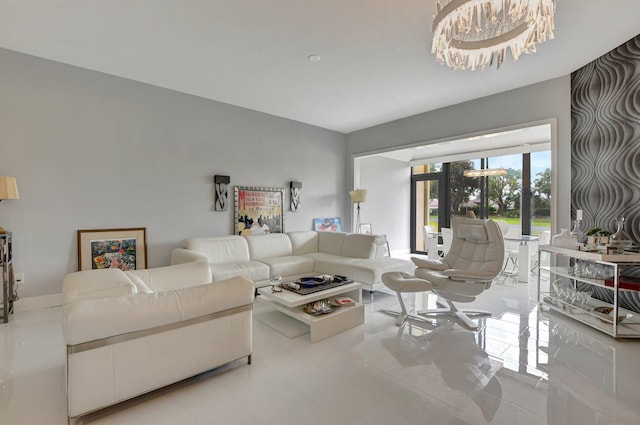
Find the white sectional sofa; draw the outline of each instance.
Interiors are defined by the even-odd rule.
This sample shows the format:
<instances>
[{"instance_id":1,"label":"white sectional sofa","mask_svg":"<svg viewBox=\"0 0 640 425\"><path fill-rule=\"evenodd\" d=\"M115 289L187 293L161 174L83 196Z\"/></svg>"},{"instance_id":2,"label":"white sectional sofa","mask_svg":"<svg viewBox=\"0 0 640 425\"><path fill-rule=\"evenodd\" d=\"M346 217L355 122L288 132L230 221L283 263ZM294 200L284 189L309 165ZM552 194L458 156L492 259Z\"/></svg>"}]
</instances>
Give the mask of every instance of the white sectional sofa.
<instances>
[{"instance_id":1,"label":"white sectional sofa","mask_svg":"<svg viewBox=\"0 0 640 425\"><path fill-rule=\"evenodd\" d=\"M361 283L364 290L373 291L382 287L381 275L386 272L397 271L412 273L415 267L412 262L383 256L383 252L386 241L384 236L353 234L337 232L297 231L293 232L263 235L206 237L184 239L181 243L182 247L174 249L171 256L171 265L196 261L207 261L210 265L214 281L235 276L244 276L254 281L257 287L268 286L270 276L279 275L285 280L292 280L300 277L318 274L343 275Z\"/></svg>"},{"instance_id":2,"label":"white sectional sofa","mask_svg":"<svg viewBox=\"0 0 640 425\"><path fill-rule=\"evenodd\" d=\"M63 329L67 352L67 383L68 415L72 423L78 417L196 375L247 356L250 364L253 349L252 316L255 289L253 282L243 277L237 277L213 283L209 265L205 262L192 262L185 264L144 270L125 272L115 269L94 270L71 273L65 277L63 285Z\"/></svg>"}]
</instances>

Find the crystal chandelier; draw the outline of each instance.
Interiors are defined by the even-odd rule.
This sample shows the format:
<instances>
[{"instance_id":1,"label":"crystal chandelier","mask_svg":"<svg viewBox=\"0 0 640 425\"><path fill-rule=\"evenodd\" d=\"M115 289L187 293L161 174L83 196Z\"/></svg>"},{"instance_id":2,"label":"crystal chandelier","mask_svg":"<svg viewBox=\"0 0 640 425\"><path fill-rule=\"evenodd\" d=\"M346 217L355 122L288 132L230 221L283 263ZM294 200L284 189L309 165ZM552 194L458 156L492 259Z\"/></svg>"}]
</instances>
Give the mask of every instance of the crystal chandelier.
<instances>
[{"instance_id":1,"label":"crystal chandelier","mask_svg":"<svg viewBox=\"0 0 640 425\"><path fill-rule=\"evenodd\" d=\"M497 64L497 69L503 64L508 48L516 61L522 53L532 53L536 51L536 44L544 42L548 39L553 39L555 0L437 0L437 7L433 25L433 40L431 52L435 54L437 60L455 70L483 68Z\"/></svg>"}]
</instances>

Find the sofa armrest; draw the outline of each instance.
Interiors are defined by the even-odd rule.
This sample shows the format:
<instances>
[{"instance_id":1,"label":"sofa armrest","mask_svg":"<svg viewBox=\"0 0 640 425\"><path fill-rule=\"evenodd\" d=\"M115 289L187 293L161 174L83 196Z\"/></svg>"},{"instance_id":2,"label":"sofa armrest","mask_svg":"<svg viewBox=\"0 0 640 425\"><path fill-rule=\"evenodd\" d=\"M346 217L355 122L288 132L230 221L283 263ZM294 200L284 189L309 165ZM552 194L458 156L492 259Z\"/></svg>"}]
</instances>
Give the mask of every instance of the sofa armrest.
<instances>
[{"instance_id":1,"label":"sofa armrest","mask_svg":"<svg viewBox=\"0 0 640 425\"><path fill-rule=\"evenodd\" d=\"M70 273L63 279L63 304L66 304L82 300L133 295L137 293L136 287L126 275L124 272L118 269L101 269L99 270L88 270Z\"/></svg>"},{"instance_id":2,"label":"sofa armrest","mask_svg":"<svg viewBox=\"0 0 640 425\"><path fill-rule=\"evenodd\" d=\"M196 261L202 261L209 262L208 256L183 248L174 248L171 253L170 264L172 265L186 263Z\"/></svg>"},{"instance_id":3,"label":"sofa armrest","mask_svg":"<svg viewBox=\"0 0 640 425\"><path fill-rule=\"evenodd\" d=\"M247 278L239 276L209 284L175 290L181 306L181 320L185 320L223 311L250 304L254 302L255 291L254 282Z\"/></svg>"},{"instance_id":4,"label":"sofa armrest","mask_svg":"<svg viewBox=\"0 0 640 425\"><path fill-rule=\"evenodd\" d=\"M65 343L69 345L73 345L160 326L180 321L180 306L176 295L172 290L167 292L134 295L130 296L95 299L73 302L64 306L63 321L63 331Z\"/></svg>"},{"instance_id":5,"label":"sofa armrest","mask_svg":"<svg viewBox=\"0 0 640 425\"><path fill-rule=\"evenodd\" d=\"M68 346L154 328L215 313L250 304L254 301L254 286L251 280L241 277L237 277L215 283L155 293L87 300L70 303L64 306L63 323L64 340Z\"/></svg>"}]
</instances>

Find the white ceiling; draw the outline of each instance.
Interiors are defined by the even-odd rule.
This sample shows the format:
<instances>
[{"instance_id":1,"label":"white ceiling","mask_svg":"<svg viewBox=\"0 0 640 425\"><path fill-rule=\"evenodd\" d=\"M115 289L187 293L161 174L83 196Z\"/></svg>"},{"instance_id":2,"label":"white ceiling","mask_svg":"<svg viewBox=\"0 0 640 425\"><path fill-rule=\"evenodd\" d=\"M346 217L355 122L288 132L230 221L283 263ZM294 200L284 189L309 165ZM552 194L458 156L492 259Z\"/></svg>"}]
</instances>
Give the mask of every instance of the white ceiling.
<instances>
[{"instance_id":1,"label":"white ceiling","mask_svg":"<svg viewBox=\"0 0 640 425\"><path fill-rule=\"evenodd\" d=\"M410 165L426 164L477 159L481 158L527 152L533 152L551 149L551 127L548 123L533 126L485 134L458 139L454 139L436 143L426 143L416 146L372 154L364 157L383 157L404 162ZM473 151L469 150L469 146L473 146Z\"/></svg>"},{"instance_id":2,"label":"white ceiling","mask_svg":"<svg viewBox=\"0 0 640 425\"><path fill-rule=\"evenodd\" d=\"M556 39L539 46L536 55L523 55L517 63L509 58L500 70L454 72L436 62L430 52L431 26L435 0L42 0L0 0L0 47L240 106L346 133L412 115L568 74L640 33L640 0L557 0ZM322 60L313 63L306 58L318 54Z\"/></svg>"}]
</instances>

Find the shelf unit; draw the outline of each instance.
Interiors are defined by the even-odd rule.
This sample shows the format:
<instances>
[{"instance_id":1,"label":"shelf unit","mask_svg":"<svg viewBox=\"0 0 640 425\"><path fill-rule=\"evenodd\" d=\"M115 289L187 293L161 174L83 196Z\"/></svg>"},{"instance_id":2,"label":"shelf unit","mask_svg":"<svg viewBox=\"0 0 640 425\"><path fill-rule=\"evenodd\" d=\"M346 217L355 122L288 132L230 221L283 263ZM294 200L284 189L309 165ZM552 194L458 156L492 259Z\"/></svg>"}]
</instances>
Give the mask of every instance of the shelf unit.
<instances>
[{"instance_id":1,"label":"shelf unit","mask_svg":"<svg viewBox=\"0 0 640 425\"><path fill-rule=\"evenodd\" d=\"M620 288L620 278L621 268L628 266L640 266L640 254L635 253L613 254L602 254L557 247L550 245L540 245L538 250L539 264L543 253L548 253L550 266L539 267L537 289L538 301L543 308L555 311L569 317L616 338L640 338L640 313L620 307L620 294L626 291L638 291L634 289ZM571 288L579 291L584 289L605 288L599 290L609 292L607 299L613 299L612 303L591 296L586 304L575 303L559 297L551 283L562 280L568 282ZM595 307L611 308L612 312L608 315L594 310ZM543 283L541 277L543 273L548 273L549 278L548 282ZM594 270L599 270L601 276L594 277ZM607 278L599 278L605 274ZM584 271L591 268L591 272ZM582 271L576 271L580 267Z\"/></svg>"},{"instance_id":2,"label":"shelf unit","mask_svg":"<svg viewBox=\"0 0 640 425\"><path fill-rule=\"evenodd\" d=\"M270 303L272 307L290 318L309 326L310 338L313 343L364 323L364 307L361 294L361 283L355 282L302 296L285 289L281 292L273 293L270 287L259 288L257 292L261 295L262 299ZM337 297L350 297L357 303L352 306L338 307L330 313L316 316L304 312L304 305L308 303Z\"/></svg>"},{"instance_id":3,"label":"shelf unit","mask_svg":"<svg viewBox=\"0 0 640 425\"><path fill-rule=\"evenodd\" d=\"M2 274L2 298L0 308L0 318L4 324L9 321L9 316L13 311L13 303L17 298L15 290L15 280L13 270L12 245L12 234L8 232L6 233L0 233L0 267Z\"/></svg>"}]
</instances>

